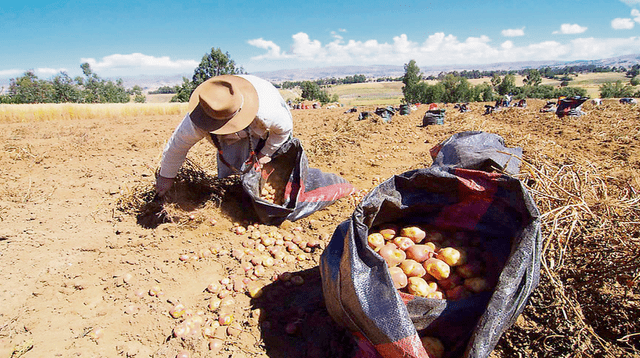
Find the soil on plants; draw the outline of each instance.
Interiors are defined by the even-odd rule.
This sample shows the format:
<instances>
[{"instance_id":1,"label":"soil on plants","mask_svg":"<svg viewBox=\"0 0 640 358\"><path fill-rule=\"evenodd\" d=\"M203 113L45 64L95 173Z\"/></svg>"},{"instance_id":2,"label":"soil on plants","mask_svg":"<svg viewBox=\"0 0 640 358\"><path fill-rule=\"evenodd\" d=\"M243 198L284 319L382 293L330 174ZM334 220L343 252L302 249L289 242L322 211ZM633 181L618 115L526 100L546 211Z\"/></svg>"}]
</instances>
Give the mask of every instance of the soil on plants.
<instances>
[{"instance_id":1,"label":"soil on plants","mask_svg":"<svg viewBox=\"0 0 640 358\"><path fill-rule=\"evenodd\" d=\"M64 120L0 124L0 280L4 283L0 289L0 357L173 357L185 350L193 357L353 357L355 349L353 336L334 323L324 307L318 263L320 255L338 224L349 218L362 195L392 175L432 165L429 149L455 133L473 129L502 135L508 147L523 147L524 159L521 176L543 215L544 258L540 283L519 319L501 338L491 357L536 357L559 356L605 357L638 356L640 345L639 265L640 215L638 192L640 185L640 109L610 100L600 106L584 103L585 116L561 118L539 111L546 101L531 101L527 108L509 108L484 116L484 103L471 103L471 112L459 113L449 104L444 125L420 126L428 106L422 105L408 115L396 115L387 123L373 113L376 107L359 107L356 113L345 113L346 108L293 110L294 134L304 146L311 167L342 176L357 188L357 192L304 219L276 226L260 225L243 199L237 179L216 179L215 149L204 140L192 149L180 180L165 199L154 198L154 177L165 142L182 118L173 116L149 116L111 120ZM244 249L261 250L256 232L299 242L290 249L295 260L262 265L264 271L248 277L239 257ZM252 298L243 287L246 276L261 284L262 296ZM216 328L227 312L233 315L230 327ZM373 115L359 122L358 113L367 110ZM220 295L212 283L230 288ZM171 311L178 304L182 304L186 312Z\"/></svg>"}]
</instances>

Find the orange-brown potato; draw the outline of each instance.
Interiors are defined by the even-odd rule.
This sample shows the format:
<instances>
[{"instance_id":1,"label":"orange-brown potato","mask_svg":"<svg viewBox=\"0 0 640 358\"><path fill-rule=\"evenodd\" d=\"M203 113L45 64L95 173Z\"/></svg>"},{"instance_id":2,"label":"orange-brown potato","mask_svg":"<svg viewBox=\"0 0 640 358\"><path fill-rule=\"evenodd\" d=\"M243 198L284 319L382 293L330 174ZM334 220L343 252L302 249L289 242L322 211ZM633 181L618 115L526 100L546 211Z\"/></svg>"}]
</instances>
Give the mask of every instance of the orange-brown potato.
<instances>
[{"instance_id":1,"label":"orange-brown potato","mask_svg":"<svg viewBox=\"0 0 640 358\"><path fill-rule=\"evenodd\" d=\"M426 297L430 293L436 291L437 285L433 282L429 283L422 278L418 277L408 277L407 289L410 294L421 297Z\"/></svg>"},{"instance_id":2,"label":"orange-brown potato","mask_svg":"<svg viewBox=\"0 0 640 358\"><path fill-rule=\"evenodd\" d=\"M399 266L408 277L421 277L425 275L426 271L422 265L418 262L414 260L410 259L405 259L407 260L402 261Z\"/></svg>"},{"instance_id":3,"label":"orange-brown potato","mask_svg":"<svg viewBox=\"0 0 640 358\"><path fill-rule=\"evenodd\" d=\"M400 236L408 237L409 238L415 243L421 243L424 239L426 235L425 231L416 226L409 226L401 229L400 234Z\"/></svg>"},{"instance_id":4,"label":"orange-brown potato","mask_svg":"<svg viewBox=\"0 0 640 358\"><path fill-rule=\"evenodd\" d=\"M458 266L466 263L466 259L467 257L466 252L462 249L455 248L451 247L445 247L438 250L435 257L445 262L450 266Z\"/></svg>"},{"instance_id":5,"label":"orange-brown potato","mask_svg":"<svg viewBox=\"0 0 640 358\"><path fill-rule=\"evenodd\" d=\"M408 282L408 280L407 276L400 267L390 267L389 270L392 280L396 289L400 289L406 287Z\"/></svg>"},{"instance_id":6,"label":"orange-brown potato","mask_svg":"<svg viewBox=\"0 0 640 358\"><path fill-rule=\"evenodd\" d=\"M427 336L421 337L421 341L429 357L430 358L443 358L445 350L444 346L440 340L434 337Z\"/></svg>"},{"instance_id":7,"label":"orange-brown potato","mask_svg":"<svg viewBox=\"0 0 640 358\"><path fill-rule=\"evenodd\" d=\"M448 278L450 274L450 266L443 261L435 258L430 258L423 263L423 265L428 274L432 276L437 280L442 280Z\"/></svg>"},{"instance_id":8,"label":"orange-brown potato","mask_svg":"<svg viewBox=\"0 0 640 358\"><path fill-rule=\"evenodd\" d=\"M427 245L417 244L409 247L405 250L407 257L421 263L434 256L434 251L432 247Z\"/></svg>"}]
</instances>

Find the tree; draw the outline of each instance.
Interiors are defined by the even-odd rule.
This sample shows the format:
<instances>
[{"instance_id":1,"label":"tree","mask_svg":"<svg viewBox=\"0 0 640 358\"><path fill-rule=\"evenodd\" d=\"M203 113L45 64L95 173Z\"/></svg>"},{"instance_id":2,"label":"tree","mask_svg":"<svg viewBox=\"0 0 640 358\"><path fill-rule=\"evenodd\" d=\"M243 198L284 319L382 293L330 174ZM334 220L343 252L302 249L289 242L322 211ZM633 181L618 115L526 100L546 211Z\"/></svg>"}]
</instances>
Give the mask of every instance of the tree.
<instances>
[{"instance_id":1,"label":"tree","mask_svg":"<svg viewBox=\"0 0 640 358\"><path fill-rule=\"evenodd\" d=\"M56 103L77 103L82 102L82 92L78 87L77 82L73 79L65 72L61 72L52 79L53 91L52 100Z\"/></svg>"},{"instance_id":2,"label":"tree","mask_svg":"<svg viewBox=\"0 0 640 358\"><path fill-rule=\"evenodd\" d=\"M407 103L418 103L419 101L417 90L417 86L420 82L423 74L421 73L419 68L416 64L415 60L411 60L406 64L404 66L405 73L402 79L404 85L402 89L404 97L404 101Z\"/></svg>"},{"instance_id":3,"label":"tree","mask_svg":"<svg viewBox=\"0 0 640 358\"><path fill-rule=\"evenodd\" d=\"M211 77L228 74L241 74L245 72L242 67L236 67L235 63L231 58L228 52L222 53L221 48L214 49L213 47L209 53L204 55L198 67L194 70L194 74L192 80L194 88Z\"/></svg>"},{"instance_id":4,"label":"tree","mask_svg":"<svg viewBox=\"0 0 640 358\"><path fill-rule=\"evenodd\" d=\"M501 95L505 95L513 92L516 87L515 80L515 76L512 74L507 74L502 79L497 87L497 92Z\"/></svg>"},{"instance_id":5,"label":"tree","mask_svg":"<svg viewBox=\"0 0 640 358\"><path fill-rule=\"evenodd\" d=\"M326 90L322 90L319 85L315 82L309 81L304 81L301 85L302 92L301 96L303 99L320 101L323 105L332 101L337 101L337 95L330 96Z\"/></svg>"},{"instance_id":6,"label":"tree","mask_svg":"<svg viewBox=\"0 0 640 358\"><path fill-rule=\"evenodd\" d=\"M495 72L492 76L491 80L491 84L494 88L497 91L500 84L502 80L500 76L496 73Z\"/></svg>"},{"instance_id":7,"label":"tree","mask_svg":"<svg viewBox=\"0 0 640 358\"><path fill-rule=\"evenodd\" d=\"M134 96L133 100L137 103L144 103L146 102L146 98L142 92L142 88L138 85L134 85L132 89L128 91L129 94Z\"/></svg>"},{"instance_id":8,"label":"tree","mask_svg":"<svg viewBox=\"0 0 640 358\"><path fill-rule=\"evenodd\" d=\"M623 85L621 81L617 81L614 83L610 82L604 83L599 87L600 93L601 98L618 98L631 97L633 93L633 88L629 84Z\"/></svg>"},{"instance_id":9,"label":"tree","mask_svg":"<svg viewBox=\"0 0 640 358\"><path fill-rule=\"evenodd\" d=\"M442 82L444 86L445 91L444 92L443 101L447 103L464 102L470 101L472 96L472 91L469 83L467 79L463 77L458 77L451 74L447 74Z\"/></svg>"},{"instance_id":10,"label":"tree","mask_svg":"<svg viewBox=\"0 0 640 358\"><path fill-rule=\"evenodd\" d=\"M129 95L124 87L122 79L119 79L115 81L101 79L98 75L94 73L90 67L89 63L82 63L81 67L85 76L84 81L79 81L83 88L82 92L84 98L84 102L91 103L126 103L130 101Z\"/></svg>"},{"instance_id":11,"label":"tree","mask_svg":"<svg viewBox=\"0 0 640 358\"><path fill-rule=\"evenodd\" d=\"M523 80L524 84L531 86L538 86L542 81L542 77L539 71L535 69L531 69L533 70L529 70L527 75L525 79Z\"/></svg>"},{"instance_id":12,"label":"tree","mask_svg":"<svg viewBox=\"0 0 640 358\"><path fill-rule=\"evenodd\" d=\"M185 77L183 77L183 81L181 85L176 87L176 94L171 98L170 102L188 102L191 94L195 88L192 81Z\"/></svg>"},{"instance_id":13,"label":"tree","mask_svg":"<svg viewBox=\"0 0 640 358\"><path fill-rule=\"evenodd\" d=\"M23 76L16 79L11 79L9 89L8 88L9 95L14 103L45 103L52 102L51 93L52 95L52 83L39 79L32 70L25 72Z\"/></svg>"},{"instance_id":14,"label":"tree","mask_svg":"<svg viewBox=\"0 0 640 358\"><path fill-rule=\"evenodd\" d=\"M494 92L492 86L485 82L474 87L474 101L477 101L490 102L494 100Z\"/></svg>"},{"instance_id":15,"label":"tree","mask_svg":"<svg viewBox=\"0 0 640 358\"><path fill-rule=\"evenodd\" d=\"M245 70L241 67L237 67L235 63L231 58L228 52L223 53L220 48L211 48L211 51L203 56L199 65L194 71L190 84L187 84L187 79L183 77L183 84L177 90L176 95L172 97L171 102L188 102L192 92L199 85L208 79L216 76L228 74L243 74Z\"/></svg>"},{"instance_id":16,"label":"tree","mask_svg":"<svg viewBox=\"0 0 640 358\"><path fill-rule=\"evenodd\" d=\"M640 84L640 80L639 76L636 76L630 79L630 85L634 86L638 86Z\"/></svg>"}]
</instances>

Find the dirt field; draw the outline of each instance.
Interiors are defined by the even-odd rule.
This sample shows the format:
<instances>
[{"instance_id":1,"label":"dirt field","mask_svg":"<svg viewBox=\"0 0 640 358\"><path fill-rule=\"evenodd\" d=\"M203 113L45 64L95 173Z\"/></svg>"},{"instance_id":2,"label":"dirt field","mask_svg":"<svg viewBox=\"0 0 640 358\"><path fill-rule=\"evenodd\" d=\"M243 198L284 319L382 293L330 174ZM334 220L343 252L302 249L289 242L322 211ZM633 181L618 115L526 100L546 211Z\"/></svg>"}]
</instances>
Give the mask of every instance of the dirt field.
<instances>
[{"instance_id":1,"label":"dirt field","mask_svg":"<svg viewBox=\"0 0 640 358\"><path fill-rule=\"evenodd\" d=\"M0 281L0 300L0 357L174 357L183 349L193 357L350 357L354 351L352 338L333 323L322 304L318 258L336 226L352 214L357 196L343 199L305 219L277 227L259 226L261 232L277 231L281 235L297 234L303 241L319 240L319 246L307 251L307 259L268 267L257 281L265 285L261 298L252 300L246 293L228 293L227 309L210 310L217 297L206 288L225 278L239 286L244 272L232 249L255 245L255 240L232 232L233 224L251 225L252 216L238 198L239 186L209 177L215 174L215 150L206 142L197 144L190 154L196 184L212 184L194 192L178 184L164 210L170 222L158 222L151 189L162 148L182 116L147 116L109 120L82 120L0 124ZM541 283L517 323L503 336L491 357L607 357L640 356L640 313L638 280L640 273L640 151L640 110L610 101L597 108L585 103L586 117L561 119L539 111L544 101L531 101L527 109L509 109L485 116L483 103L471 104L472 112L458 113L449 105L445 124L419 128L426 105L407 116L396 116L388 123L371 120L356 121L358 113L344 114L344 108L294 111L294 133L306 149L311 167L339 174L364 192L394 174L432 165L428 149L455 133L468 130L481 130L502 135L507 146L524 148L523 182L529 187L543 216L544 258ZM186 321L212 330L211 335L225 341L220 352L211 351L203 334L174 337ZM280 272L291 272L304 278L302 285L269 280ZM232 329L214 329L223 311L233 313ZM188 310L179 319L172 318L169 311L179 302ZM358 109L372 111L375 106Z\"/></svg>"}]
</instances>

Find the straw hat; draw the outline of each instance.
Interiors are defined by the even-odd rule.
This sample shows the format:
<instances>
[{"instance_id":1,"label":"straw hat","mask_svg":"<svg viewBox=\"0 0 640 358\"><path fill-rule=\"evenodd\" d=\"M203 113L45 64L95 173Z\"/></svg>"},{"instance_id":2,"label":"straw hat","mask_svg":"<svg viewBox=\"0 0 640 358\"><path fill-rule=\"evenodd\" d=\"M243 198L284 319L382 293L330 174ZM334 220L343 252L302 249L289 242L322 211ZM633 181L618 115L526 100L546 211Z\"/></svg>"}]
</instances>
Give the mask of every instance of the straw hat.
<instances>
[{"instance_id":1,"label":"straw hat","mask_svg":"<svg viewBox=\"0 0 640 358\"><path fill-rule=\"evenodd\" d=\"M254 119L258 110L258 93L252 84L244 78L232 75L221 75L209 79L201 84L195 89L190 98L188 108L191 120L197 127L214 134L227 134L239 131L247 127Z\"/></svg>"}]
</instances>

